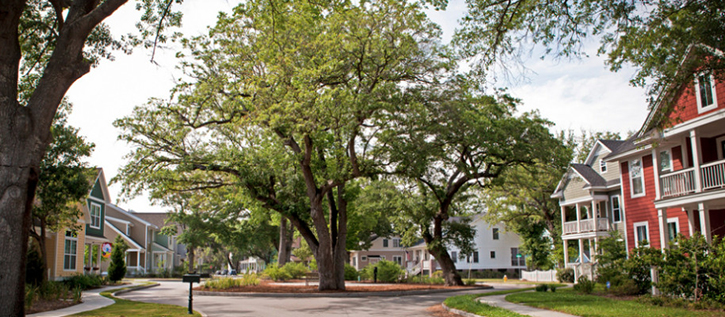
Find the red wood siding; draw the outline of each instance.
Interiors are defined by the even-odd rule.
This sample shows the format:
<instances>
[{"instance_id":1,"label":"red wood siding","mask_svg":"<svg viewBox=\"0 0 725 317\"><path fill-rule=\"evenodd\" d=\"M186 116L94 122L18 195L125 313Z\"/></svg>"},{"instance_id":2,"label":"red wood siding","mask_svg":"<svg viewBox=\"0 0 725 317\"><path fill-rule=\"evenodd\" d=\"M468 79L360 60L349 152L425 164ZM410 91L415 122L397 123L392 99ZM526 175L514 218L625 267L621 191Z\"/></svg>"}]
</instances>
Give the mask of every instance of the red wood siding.
<instances>
[{"instance_id":1,"label":"red wood siding","mask_svg":"<svg viewBox=\"0 0 725 317\"><path fill-rule=\"evenodd\" d=\"M683 211L682 208L668 208L667 211L667 218L678 218L679 227L680 233L686 237L690 237L692 235L689 231L689 227L687 215L686 211Z\"/></svg>"},{"instance_id":2,"label":"red wood siding","mask_svg":"<svg viewBox=\"0 0 725 317\"><path fill-rule=\"evenodd\" d=\"M625 202L626 226L628 241L628 246L630 250L635 247L636 238L634 232L633 224L639 222L647 221L650 241L650 245L655 248L660 248L659 227L657 223L658 219L657 211L654 207L655 193L654 175L653 164L651 155L642 157L643 174L644 178L645 196L634 198L631 197L631 183L630 185L628 162L621 162L622 184L623 198Z\"/></svg>"},{"instance_id":3,"label":"red wood siding","mask_svg":"<svg viewBox=\"0 0 725 317\"><path fill-rule=\"evenodd\" d=\"M695 97L696 90L694 86L694 82L687 85L688 86L678 92L679 96L675 107L669 116L674 125L691 120L693 119L725 108L725 84L715 81L716 89L715 87L717 98L717 108L711 110L703 113L698 113L697 100L696 95Z\"/></svg>"}]
</instances>

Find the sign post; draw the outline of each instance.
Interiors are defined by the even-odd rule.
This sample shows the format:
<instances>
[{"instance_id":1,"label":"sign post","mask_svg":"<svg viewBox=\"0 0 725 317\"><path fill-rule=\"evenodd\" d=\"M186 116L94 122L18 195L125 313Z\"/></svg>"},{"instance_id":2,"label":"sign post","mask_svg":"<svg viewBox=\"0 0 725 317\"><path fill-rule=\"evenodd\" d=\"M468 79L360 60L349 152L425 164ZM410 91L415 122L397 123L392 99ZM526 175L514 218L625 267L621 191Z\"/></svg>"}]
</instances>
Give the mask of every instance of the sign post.
<instances>
[{"instance_id":1,"label":"sign post","mask_svg":"<svg viewBox=\"0 0 725 317\"><path fill-rule=\"evenodd\" d=\"M185 274L183 277L182 282L186 282L189 283L189 295L188 310L188 314L193 314L192 304L193 300L193 293L192 286L193 288L193 283L199 283L200 281L200 275L196 274Z\"/></svg>"}]
</instances>

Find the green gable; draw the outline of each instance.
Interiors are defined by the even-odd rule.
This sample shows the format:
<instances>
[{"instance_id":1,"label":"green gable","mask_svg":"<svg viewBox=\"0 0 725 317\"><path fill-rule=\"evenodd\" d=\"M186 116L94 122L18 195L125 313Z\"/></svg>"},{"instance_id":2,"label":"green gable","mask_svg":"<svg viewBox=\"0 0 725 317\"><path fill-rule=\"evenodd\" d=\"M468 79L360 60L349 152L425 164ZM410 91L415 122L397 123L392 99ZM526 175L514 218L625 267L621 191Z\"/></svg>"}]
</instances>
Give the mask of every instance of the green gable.
<instances>
[{"instance_id":1,"label":"green gable","mask_svg":"<svg viewBox=\"0 0 725 317\"><path fill-rule=\"evenodd\" d=\"M105 200L101 186L101 184L97 181L96 181L91 191L90 196L98 199L102 201L106 201Z\"/></svg>"}]
</instances>

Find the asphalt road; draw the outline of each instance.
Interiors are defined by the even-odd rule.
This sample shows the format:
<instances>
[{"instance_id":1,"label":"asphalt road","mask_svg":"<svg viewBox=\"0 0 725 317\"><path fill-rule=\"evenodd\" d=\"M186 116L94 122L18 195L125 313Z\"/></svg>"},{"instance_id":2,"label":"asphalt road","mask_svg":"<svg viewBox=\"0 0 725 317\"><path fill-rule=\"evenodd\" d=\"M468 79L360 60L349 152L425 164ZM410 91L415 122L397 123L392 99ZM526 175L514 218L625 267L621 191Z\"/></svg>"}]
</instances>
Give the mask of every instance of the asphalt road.
<instances>
[{"instance_id":1,"label":"asphalt road","mask_svg":"<svg viewBox=\"0 0 725 317\"><path fill-rule=\"evenodd\" d=\"M426 311L428 307L440 304L447 297L461 294L486 292L491 290L468 291L392 297L377 296L365 297L347 297L343 298L325 297L267 297L219 296L194 296L193 307L211 317L224 316L257 316L261 317L312 316L318 317L331 316L430 316ZM160 282L161 286L126 293L118 297L136 301L172 304L186 307L188 303L188 284L179 282ZM521 285L495 285L495 290L507 289L521 287Z\"/></svg>"}]
</instances>

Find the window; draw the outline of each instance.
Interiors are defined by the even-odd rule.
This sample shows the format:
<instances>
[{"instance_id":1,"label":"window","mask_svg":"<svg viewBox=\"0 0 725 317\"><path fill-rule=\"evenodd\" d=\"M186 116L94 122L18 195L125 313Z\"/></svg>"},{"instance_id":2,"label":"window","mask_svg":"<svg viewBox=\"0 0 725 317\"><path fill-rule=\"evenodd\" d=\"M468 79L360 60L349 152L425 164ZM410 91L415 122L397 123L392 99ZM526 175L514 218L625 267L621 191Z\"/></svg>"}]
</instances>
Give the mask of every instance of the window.
<instances>
[{"instance_id":1,"label":"window","mask_svg":"<svg viewBox=\"0 0 725 317\"><path fill-rule=\"evenodd\" d=\"M599 161L600 165L600 172L602 173L606 173L607 171L607 163L603 160L601 160Z\"/></svg>"},{"instance_id":2,"label":"window","mask_svg":"<svg viewBox=\"0 0 725 317\"><path fill-rule=\"evenodd\" d=\"M612 196L611 199L612 210L613 218L613 222L618 223L622 221L622 217L619 196Z\"/></svg>"},{"instance_id":3,"label":"window","mask_svg":"<svg viewBox=\"0 0 725 317\"><path fill-rule=\"evenodd\" d=\"M671 154L670 150L665 150L660 152L659 156L659 160L660 170L664 172L667 171L672 171L672 165Z\"/></svg>"},{"instance_id":4,"label":"window","mask_svg":"<svg viewBox=\"0 0 725 317\"><path fill-rule=\"evenodd\" d=\"M393 242L393 247L398 248L402 245L400 245L401 239L396 238L392 240Z\"/></svg>"},{"instance_id":5,"label":"window","mask_svg":"<svg viewBox=\"0 0 725 317\"><path fill-rule=\"evenodd\" d=\"M668 217L667 222L669 237L669 241L673 241L676 239L677 235L680 231L679 230L679 223L678 218L669 218Z\"/></svg>"},{"instance_id":6,"label":"window","mask_svg":"<svg viewBox=\"0 0 725 317\"><path fill-rule=\"evenodd\" d=\"M353 256L355 257L352 257L352 266L357 267L357 256Z\"/></svg>"},{"instance_id":7,"label":"window","mask_svg":"<svg viewBox=\"0 0 725 317\"><path fill-rule=\"evenodd\" d=\"M479 255L478 251L476 251L474 252L468 256L467 257L467 262L470 263L478 263L479 261Z\"/></svg>"},{"instance_id":8,"label":"window","mask_svg":"<svg viewBox=\"0 0 725 317\"><path fill-rule=\"evenodd\" d=\"M511 260L512 266L525 266L525 259L523 255L519 253L519 248L511 248Z\"/></svg>"},{"instance_id":9,"label":"window","mask_svg":"<svg viewBox=\"0 0 725 317\"><path fill-rule=\"evenodd\" d=\"M715 88L713 84L713 76L709 73L700 73L695 79L696 96L698 107L698 112L703 112L711 110L717 108L717 98Z\"/></svg>"},{"instance_id":10,"label":"window","mask_svg":"<svg viewBox=\"0 0 725 317\"><path fill-rule=\"evenodd\" d=\"M497 228L493 228L492 231L493 236L493 240L499 240L499 229Z\"/></svg>"},{"instance_id":11,"label":"window","mask_svg":"<svg viewBox=\"0 0 725 317\"><path fill-rule=\"evenodd\" d=\"M604 218L607 216L606 213L607 212L606 201L599 201L597 204L597 217L600 218Z\"/></svg>"},{"instance_id":12,"label":"window","mask_svg":"<svg viewBox=\"0 0 725 317\"><path fill-rule=\"evenodd\" d=\"M361 262L367 261L367 256L363 255L362 257L361 255Z\"/></svg>"},{"instance_id":13,"label":"window","mask_svg":"<svg viewBox=\"0 0 725 317\"><path fill-rule=\"evenodd\" d=\"M100 229L101 221L101 205L91 202L90 207L90 217L91 223L90 228Z\"/></svg>"},{"instance_id":14,"label":"window","mask_svg":"<svg viewBox=\"0 0 725 317\"><path fill-rule=\"evenodd\" d=\"M648 240L649 242L648 228L648 224L645 220L645 222L639 222L634 224L635 238L635 246L637 247L645 245L649 245Z\"/></svg>"},{"instance_id":15,"label":"window","mask_svg":"<svg viewBox=\"0 0 725 317\"><path fill-rule=\"evenodd\" d=\"M388 239L383 239L383 247L386 248L388 247Z\"/></svg>"},{"instance_id":16,"label":"window","mask_svg":"<svg viewBox=\"0 0 725 317\"><path fill-rule=\"evenodd\" d=\"M403 265L402 262L403 257L401 256L393 256L393 262L394 262L401 266Z\"/></svg>"},{"instance_id":17,"label":"window","mask_svg":"<svg viewBox=\"0 0 725 317\"><path fill-rule=\"evenodd\" d=\"M64 270L71 271L76 271L77 253L77 233L73 231L67 230L65 235L64 256Z\"/></svg>"},{"instance_id":18,"label":"window","mask_svg":"<svg viewBox=\"0 0 725 317\"><path fill-rule=\"evenodd\" d=\"M495 259L496 257L496 252L494 251L490 251L490 257L491 259Z\"/></svg>"},{"instance_id":19,"label":"window","mask_svg":"<svg viewBox=\"0 0 725 317\"><path fill-rule=\"evenodd\" d=\"M642 167L642 159L636 159L629 162L629 174L631 189L631 196L635 197L644 196L644 183Z\"/></svg>"},{"instance_id":20,"label":"window","mask_svg":"<svg viewBox=\"0 0 725 317\"><path fill-rule=\"evenodd\" d=\"M453 263L457 263L458 258L458 254L457 251L452 251L451 254L451 258L453 262Z\"/></svg>"}]
</instances>

